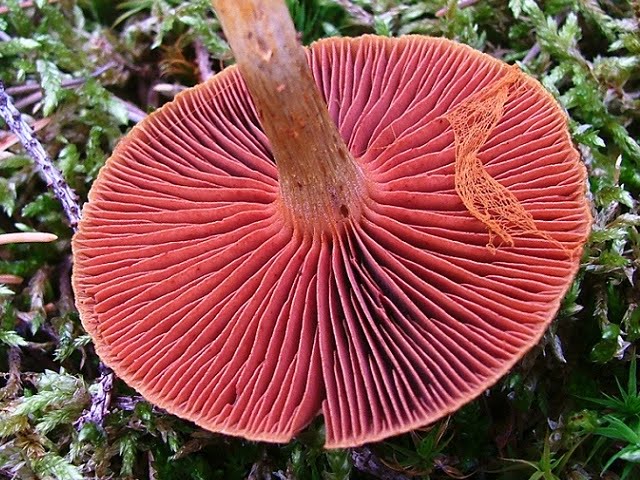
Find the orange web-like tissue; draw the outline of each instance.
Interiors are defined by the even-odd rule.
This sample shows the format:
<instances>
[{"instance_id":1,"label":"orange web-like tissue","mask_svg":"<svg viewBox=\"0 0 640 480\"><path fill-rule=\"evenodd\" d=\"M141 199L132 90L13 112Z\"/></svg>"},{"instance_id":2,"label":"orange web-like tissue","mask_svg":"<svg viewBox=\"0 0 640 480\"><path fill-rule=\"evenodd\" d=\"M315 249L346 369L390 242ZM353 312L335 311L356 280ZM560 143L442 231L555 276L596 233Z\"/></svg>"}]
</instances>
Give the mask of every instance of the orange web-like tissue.
<instances>
[{"instance_id":1,"label":"orange web-like tissue","mask_svg":"<svg viewBox=\"0 0 640 480\"><path fill-rule=\"evenodd\" d=\"M523 74L516 66L509 68L503 78L488 86L458 105L445 115L453 130L455 146L455 189L468 211L488 228L489 238L487 248L494 252L496 248L494 242L496 237L510 246L514 245L513 235L534 234L544 238L565 249L559 242L537 228L533 218L510 191L490 176L477 155L502 117L510 90L516 90L522 84Z\"/></svg>"}]
</instances>

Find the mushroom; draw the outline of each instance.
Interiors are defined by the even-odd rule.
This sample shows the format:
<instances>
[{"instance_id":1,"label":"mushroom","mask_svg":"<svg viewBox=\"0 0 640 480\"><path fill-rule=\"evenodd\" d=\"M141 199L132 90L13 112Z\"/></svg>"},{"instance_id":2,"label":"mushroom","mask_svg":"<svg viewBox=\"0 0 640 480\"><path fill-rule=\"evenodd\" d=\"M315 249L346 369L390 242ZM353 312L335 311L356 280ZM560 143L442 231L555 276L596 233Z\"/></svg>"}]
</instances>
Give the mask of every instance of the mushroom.
<instances>
[{"instance_id":1,"label":"mushroom","mask_svg":"<svg viewBox=\"0 0 640 480\"><path fill-rule=\"evenodd\" d=\"M217 1L213 2L239 64L186 91L141 122L119 144L93 186L73 243L75 261L73 283L82 320L104 362L150 401L209 430L272 442L287 442L321 412L326 423L326 447L358 446L427 425L461 407L496 382L540 339L574 278L591 220L585 193L586 173L567 131L565 114L539 83L516 68L449 40L420 36L321 39L306 50L299 47L286 9L280 0Z\"/></svg>"}]
</instances>

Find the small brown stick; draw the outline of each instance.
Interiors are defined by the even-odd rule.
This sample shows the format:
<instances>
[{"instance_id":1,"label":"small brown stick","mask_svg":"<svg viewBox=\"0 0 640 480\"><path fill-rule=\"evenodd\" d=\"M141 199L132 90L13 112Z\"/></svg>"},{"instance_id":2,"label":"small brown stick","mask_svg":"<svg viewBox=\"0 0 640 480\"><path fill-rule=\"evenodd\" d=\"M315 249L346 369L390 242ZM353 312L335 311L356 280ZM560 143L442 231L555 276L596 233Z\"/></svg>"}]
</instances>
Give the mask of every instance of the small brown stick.
<instances>
[{"instance_id":1,"label":"small brown stick","mask_svg":"<svg viewBox=\"0 0 640 480\"><path fill-rule=\"evenodd\" d=\"M21 85L12 86L6 88L6 93L9 95L14 96L18 95L29 94L42 89L41 88L40 84L34 81L29 81Z\"/></svg>"},{"instance_id":2,"label":"small brown stick","mask_svg":"<svg viewBox=\"0 0 640 480\"><path fill-rule=\"evenodd\" d=\"M39 91L42 96L42 89L40 84L35 82L24 84L6 88L6 93L12 96L26 94ZM118 67L118 63L114 61L111 61L96 69L89 74L88 78L95 78L101 75L111 69ZM71 88L79 86L85 83L88 79L83 77L84 78L73 78L62 81L60 86L63 88Z\"/></svg>"},{"instance_id":3,"label":"small brown stick","mask_svg":"<svg viewBox=\"0 0 640 480\"><path fill-rule=\"evenodd\" d=\"M460 0L457 4L457 9L463 9L471 6L474 5L480 1L481 0ZM442 17L448 14L450 10L450 8L448 7L444 7L437 11L435 15L437 16L435 17Z\"/></svg>"},{"instance_id":4,"label":"small brown stick","mask_svg":"<svg viewBox=\"0 0 640 480\"><path fill-rule=\"evenodd\" d=\"M27 96L17 100L15 103L16 109L22 110L40 101L43 97L43 93L40 91L36 91Z\"/></svg>"},{"instance_id":5,"label":"small brown stick","mask_svg":"<svg viewBox=\"0 0 640 480\"><path fill-rule=\"evenodd\" d=\"M114 379L114 373L107 367L100 363L99 367L101 375L97 385L96 391L91 396L91 405L74 424L79 431L86 423L90 422L102 427L104 422L104 419L108 413L111 403L112 392Z\"/></svg>"},{"instance_id":6,"label":"small brown stick","mask_svg":"<svg viewBox=\"0 0 640 480\"><path fill-rule=\"evenodd\" d=\"M14 397L20 393L22 389L21 369L22 357L22 353L19 347L10 347L7 354L8 365L9 365L7 376L6 384L0 391L0 399L9 398Z\"/></svg>"},{"instance_id":7,"label":"small brown stick","mask_svg":"<svg viewBox=\"0 0 640 480\"><path fill-rule=\"evenodd\" d=\"M389 468L372 452L370 448L365 446L363 447L355 448L351 449L351 457L354 467L361 472L367 473L381 480L408 480L408 477Z\"/></svg>"},{"instance_id":8,"label":"small brown stick","mask_svg":"<svg viewBox=\"0 0 640 480\"><path fill-rule=\"evenodd\" d=\"M6 88L6 93L13 96L18 95L28 94L27 96L20 99L15 102L16 108L21 109L25 108L38 102L43 98L43 93L41 87L38 83L27 83L29 84L20 85ZM146 117L146 113L134 105L114 95L113 98L125 106L129 120L135 123L137 123ZM111 69L118 67L119 63L111 61L91 72L88 78L94 78L99 76ZM87 78L73 78L61 82L62 88L72 88L80 86L87 81ZM47 120L43 118L41 121Z\"/></svg>"},{"instance_id":9,"label":"small brown stick","mask_svg":"<svg viewBox=\"0 0 640 480\"><path fill-rule=\"evenodd\" d=\"M158 478L158 473L155 467L155 459L153 454L151 450L150 449L147 453L148 472L149 470L148 476L149 480L157 480Z\"/></svg>"},{"instance_id":10,"label":"small brown stick","mask_svg":"<svg viewBox=\"0 0 640 480\"><path fill-rule=\"evenodd\" d=\"M7 88L6 93L11 96L29 94L31 95L28 96L16 101L16 108L21 109L40 101L44 95L40 84L34 82ZM90 73L88 77L78 78L70 78L60 83L61 88L71 88L78 87L87 81L88 78L93 78L98 77L107 71L117 67L118 63L114 61L111 61L96 69Z\"/></svg>"},{"instance_id":11,"label":"small brown stick","mask_svg":"<svg viewBox=\"0 0 640 480\"><path fill-rule=\"evenodd\" d=\"M144 119L147 115L145 112L133 104L118 97L114 95L113 98L119 102L124 105L125 109L127 110L127 114L130 121L137 123Z\"/></svg>"},{"instance_id":12,"label":"small brown stick","mask_svg":"<svg viewBox=\"0 0 640 480\"><path fill-rule=\"evenodd\" d=\"M70 279L72 266L72 258L69 254L61 263L59 267L59 290L60 292L58 304L58 309L61 315L65 315L70 312L74 311L74 304L72 288Z\"/></svg>"},{"instance_id":13,"label":"small brown stick","mask_svg":"<svg viewBox=\"0 0 640 480\"><path fill-rule=\"evenodd\" d=\"M38 269L29 282L28 289L30 301L30 313L35 315L37 313L45 315L44 304L44 292L50 271L48 267L43 267Z\"/></svg>"},{"instance_id":14,"label":"small brown stick","mask_svg":"<svg viewBox=\"0 0 640 480\"><path fill-rule=\"evenodd\" d=\"M138 395L131 396L121 396L113 397L111 401L111 407L118 409L125 411L133 411L138 403L145 402L147 401L142 396ZM167 411L159 407L152 405L151 409L153 413L160 414L167 414Z\"/></svg>"},{"instance_id":15,"label":"small brown stick","mask_svg":"<svg viewBox=\"0 0 640 480\"><path fill-rule=\"evenodd\" d=\"M25 121L20 112L14 105L5 91L4 83L0 81L0 115L4 120L8 127L18 138L28 154L34 161L42 177L60 202L72 228L76 230L80 215L80 209L78 203L78 197L65 181L61 173L55 166L42 145L35 137L32 129Z\"/></svg>"},{"instance_id":16,"label":"small brown stick","mask_svg":"<svg viewBox=\"0 0 640 480\"><path fill-rule=\"evenodd\" d=\"M212 71L210 57L208 50L200 38L196 38L193 43L195 52L195 58L198 69L199 79L201 83L205 81L212 76Z\"/></svg>"},{"instance_id":17,"label":"small brown stick","mask_svg":"<svg viewBox=\"0 0 640 480\"><path fill-rule=\"evenodd\" d=\"M537 41L528 52L522 60L521 63L526 65L532 61L540 54L541 50L540 44Z\"/></svg>"},{"instance_id":18,"label":"small brown stick","mask_svg":"<svg viewBox=\"0 0 640 480\"><path fill-rule=\"evenodd\" d=\"M145 112L133 104L118 97L113 95L114 99L124 105L124 106L127 111L127 115L130 121L137 123L147 116ZM42 96L42 92L36 92L20 100L15 104L19 108L25 108L41 100Z\"/></svg>"},{"instance_id":19,"label":"small brown stick","mask_svg":"<svg viewBox=\"0 0 640 480\"><path fill-rule=\"evenodd\" d=\"M116 408L126 411L132 411L138 403L145 401L145 399L141 396L120 396L113 399L112 405Z\"/></svg>"},{"instance_id":20,"label":"small brown stick","mask_svg":"<svg viewBox=\"0 0 640 480\"><path fill-rule=\"evenodd\" d=\"M19 142L19 139L15 135L11 133L7 133L7 134L0 136L0 152L2 152L13 146L15 144ZM46 126L51 122L51 118L46 117L36 121L31 124L34 133L37 132Z\"/></svg>"},{"instance_id":21,"label":"small brown stick","mask_svg":"<svg viewBox=\"0 0 640 480\"><path fill-rule=\"evenodd\" d=\"M351 0L335 0L333 1L343 7L346 12L354 19L359 23L365 25L373 26L375 22L374 16L359 6L354 4Z\"/></svg>"}]
</instances>

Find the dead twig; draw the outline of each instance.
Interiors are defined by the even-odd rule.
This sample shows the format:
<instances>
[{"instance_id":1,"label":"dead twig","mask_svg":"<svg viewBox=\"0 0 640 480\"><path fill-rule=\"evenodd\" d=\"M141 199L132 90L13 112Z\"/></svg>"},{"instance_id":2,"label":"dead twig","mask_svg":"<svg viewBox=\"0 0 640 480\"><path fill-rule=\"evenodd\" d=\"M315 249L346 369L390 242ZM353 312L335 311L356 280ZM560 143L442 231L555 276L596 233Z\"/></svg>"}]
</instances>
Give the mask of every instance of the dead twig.
<instances>
[{"instance_id":1,"label":"dead twig","mask_svg":"<svg viewBox=\"0 0 640 480\"><path fill-rule=\"evenodd\" d=\"M481 0L461 0L457 3L456 8L459 9L463 9L471 6L474 5L480 1ZM435 15L440 18L448 14L451 9L448 7L444 7L437 11Z\"/></svg>"},{"instance_id":2,"label":"dead twig","mask_svg":"<svg viewBox=\"0 0 640 480\"><path fill-rule=\"evenodd\" d=\"M86 423L93 423L101 427L103 426L104 420L109 411L111 400L114 378L114 373L107 367L101 363L99 367L101 375L97 383L95 392L91 394L91 405L74 424L79 431Z\"/></svg>"},{"instance_id":3,"label":"dead twig","mask_svg":"<svg viewBox=\"0 0 640 480\"><path fill-rule=\"evenodd\" d=\"M43 97L43 93L40 91L36 91L27 96L17 100L15 103L16 109L22 110L40 101Z\"/></svg>"},{"instance_id":4,"label":"dead twig","mask_svg":"<svg viewBox=\"0 0 640 480\"><path fill-rule=\"evenodd\" d=\"M0 389L0 399L8 398L12 398L21 393L22 389L21 369L22 357L22 353L19 347L10 347L8 351L7 358L9 366L7 376L6 385Z\"/></svg>"},{"instance_id":5,"label":"dead twig","mask_svg":"<svg viewBox=\"0 0 640 480\"><path fill-rule=\"evenodd\" d=\"M98 77L111 69L118 67L118 63L114 61L111 61L89 73L88 77L66 79L68 80L61 81L61 88L73 88L84 84L88 78L94 78ZM40 84L36 82L31 82L21 85L19 85L6 88L6 93L11 96L27 94L34 92L40 92L40 98L42 98L42 89Z\"/></svg>"},{"instance_id":6,"label":"dead twig","mask_svg":"<svg viewBox=\"0 0 640 480\"><path fill-rule=\"evenodd\" d=\"M44 94L39 84L34 82L7 88L6 93L11 96L20 95L28 95L15 101L15 107L20 110L30 106L42 100ZM94 70L87 78L75 78L66 80L60 83L63 88L74 88L80 86L86 82L88 78L94 78L99 76L109 70L119 66L118 62L112 61ZM127 111L128 117L132 122L137 123L146 117L146 113L134 105L114 95L113 98L123 104Z\"/></svg>"},{"instance_id":7,"label":"dead twig","mask_svg":"<svg viewBox=\"0 0 640 480\"><path fill-rule=\"evenodd\" d=\"M130 121L137 123L144 119L148 114L133 104L118 97L114 95L113 98L119 102L122 103L126 110L127 110L127 114Z\"/></svg>"},{"instance_id":8,"label":"dead twig","mask_svg":"<svg viewBox=\"0 0 640 480\"><path fill-rule=\"evenodd\" d=\"M212 76L212 71L210 57L209 53L206 47L200 38L196 38L193 43L195 52L195 58L198 69L199 79L201 83L205 81Z\"/></svg>"},{"instance_id":9,"label":"dead twig","mask_svg":"<svg viewBox=\"0 0 640 480\"><path fill-rule=\"evenodd\" d=\"M11 147L15 144L19 142L19 140L13 133L8 133L0 136L0 153L3 152ZM45 117L34 122L30 125L33 129L34 133L37 132L46 126L51 122L51 118Z\"/></svg>"},{"instance_id":10,"label":"dead twig","mask_svg":"<svg viewBox=\"0 0 640 480\"><path fill-rule=\"evenodd\" d=\"M75 310L71 282L72 259L69 254L61 263L59 269L59 288L60 294L58 302L58 309L61 315L63 316Z\"/></svg>"},{"instance_id":11,"label":"dead twig","mask_svg":"<svg viewBox=\"0 0 640 480\"><path fill-rule=\"evenodd\" d=\"M391 469L384 464L367 446L351 449L351 457L354 467L362 472L370 474L379 479L384 480L408 480L408 477Z\"/></svg>"},{"instance_id":12,"label":"dead twig","mask_svg":"<svg viewBox=\"0 0 640 480\"><path fill-rule=\"evenodd\" d=\"M132 411L138 403L145 401L145 399L141 396L121 396L114 398L112 403L113 407L118 408L125 411Z\"/></svg>"},{"instance_id":13,"label":"dead twig","mask_svg":"<svg viewBox=\"0 0 640 480\"><path fill-rule=\"evenodd\" d=\"M4 83L0 80L0 115L4 120L10 131L17 136L27 153L35 163L40 174L49 187L53 190L54 194L61 204L71 226L75 231L80 217L80 209L78 203L78 197L65 181L60 172L55 166L42 145L35 137L32 129L24 120L20 112L14 105L10 98L6 93Z\"/></svg>"},{"instance_id":14,"label":"dead twig","mask_svg":"<svg viewBox=\"0 0 640 480\"><path fill-rule=\"evenodd\" d=\"M361 7L355 4L350 0L334 0L335 3L343 7L346 12L355 20L359 23L364 25L373 26L375 22L374 16L370 13L365 10Z\"/></svg>"},{"instance_id":15,"label":"dead twig","mask_svg":"<svg viewBox=\"0 0 640 480\"><path fill-rule=\"evenodd\" d=\"M522 64L527 64L531 62L540 54L541 50L540 43L536 42L521 61Z\"/></svg>"},{"instance_id":16,"label":"dead twig","mask_svg":"<svg viewBox=\"0 0 640 480\"><path fill-rule=\"evenodd\" d=\"M50 272L50 268L45 266L38 269L29 282L28 288L27 289L29 293L30 303L30 313L45 315L44 292Z\"/></svg>"}]
</instances>

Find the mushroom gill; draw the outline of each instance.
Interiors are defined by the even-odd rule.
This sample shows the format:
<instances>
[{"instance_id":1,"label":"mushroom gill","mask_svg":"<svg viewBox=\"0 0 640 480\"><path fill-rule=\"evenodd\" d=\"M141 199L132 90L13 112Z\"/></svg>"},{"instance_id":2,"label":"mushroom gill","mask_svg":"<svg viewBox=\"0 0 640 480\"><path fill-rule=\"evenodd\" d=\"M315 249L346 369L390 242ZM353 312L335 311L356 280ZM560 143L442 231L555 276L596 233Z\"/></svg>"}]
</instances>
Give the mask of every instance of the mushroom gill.
<instances>
[{"instance_id":1,"label":"mushroom gill","mask_svg":"<svg viewBox=\"0 0 640 480\"><path fill-rule=\"evenodd\" d=\"M207 429L257 440L287 442L321 412L326 423L326 447L356 446L429 424L475 398L507 372L539 339L554 316L579 266L578 254L589 232L590 216L585 194L585 171L567 133L564 113L535 80L488 56L448 40L419 36L390 38L366 37L321 40L307 50L308 65L353 164L342 179L340 165L332 175L336 182L319 205L329 205L327 217L308 209L290 210L281 190L283 181L295 185L297 175L324 176L327 170L284 173L274 154L259 113L237 68L232 66L205 83L183 93L139 124L118 146L95 182L73 243L75 259L73 283L82 320L104 362L148 400ZM460 192L460 163L477 162L507 201L481 209ZM460 142L458 113L469 109L469 100L498 96L500 112L466 118L468 131L476 132L478 122L488 122L475 144Z\"/></svg>"}]
</instances>

